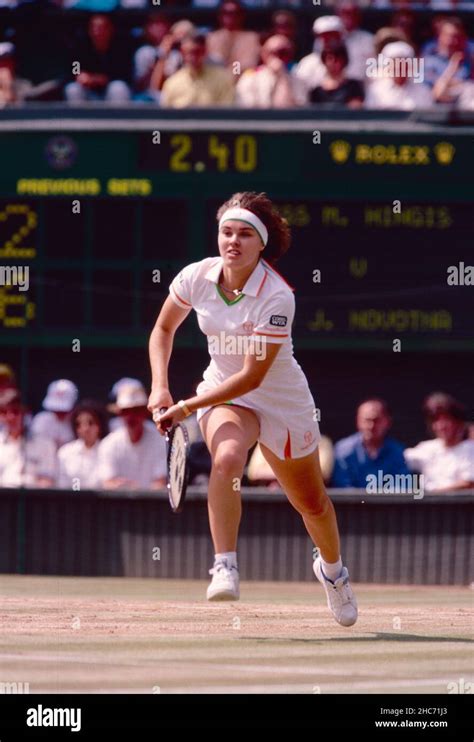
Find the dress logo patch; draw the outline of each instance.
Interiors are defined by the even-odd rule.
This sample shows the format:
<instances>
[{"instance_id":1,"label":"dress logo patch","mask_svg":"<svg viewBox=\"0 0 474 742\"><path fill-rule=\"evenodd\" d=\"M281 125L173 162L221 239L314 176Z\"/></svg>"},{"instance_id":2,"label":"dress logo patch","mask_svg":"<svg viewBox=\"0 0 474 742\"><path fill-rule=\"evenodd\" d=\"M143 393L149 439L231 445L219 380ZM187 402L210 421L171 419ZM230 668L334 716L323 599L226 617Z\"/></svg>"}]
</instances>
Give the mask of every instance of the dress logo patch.
<instances>
[{"instance_id":1,"label":"dress logo patch","mask_svg":"<svg viewBox=\"0 0 474 742\"><path fill-rule=\"evenodd\" d=\"M305 443L306 444L299 449L303 451L310 447L314 440L314 436L312 432L310 431L306 431L303 436Z\"/></svg>"},{"instance_id":2,"label":"dress logo patch","mask_svg":"<svg viewBox=\"0 0 474 742\"><path fill-rule=\"evenodd\" d=\"M282 315L272 315L270 318L270 325L280 327L285 327L287 323L287 317Z\"/></svg>"}]
</instances>

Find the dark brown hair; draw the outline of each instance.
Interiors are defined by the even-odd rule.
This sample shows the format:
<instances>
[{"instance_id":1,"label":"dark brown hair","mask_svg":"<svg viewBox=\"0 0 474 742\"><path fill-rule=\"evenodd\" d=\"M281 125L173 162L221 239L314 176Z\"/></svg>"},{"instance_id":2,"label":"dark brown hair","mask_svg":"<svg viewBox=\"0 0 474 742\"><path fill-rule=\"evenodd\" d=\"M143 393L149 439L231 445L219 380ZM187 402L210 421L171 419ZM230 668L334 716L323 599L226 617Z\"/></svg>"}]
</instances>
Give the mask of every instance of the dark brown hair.
<instances>
[{"instance_id":1,"label":"dark brown hair","mask_svg":"<svg viewBox=\"0 0 474 742\"><path fill-rule=\"evenodd\" d=\"M435 392L426 397L423 403L423 412L426 419L429 424L433 422L441 415L447 415L459 421L466 421L466 408L452 396L442 392Z\"/></svg>"},{"instance_id":2,"label":"dark brown hair","mask_svg":"<svg viewBox=\"0 0 474 742\"><path fill-rule=\"evenodd\" d=\"M94 418L99 428L99 439L104 438L108 433L108 427L107 414L105 408L101 403L94 400L85 399L76 405L71 416L71 421L74 431L77 437L76 428L79 415L83 413L88 413Z\"/></svg>"},{"instance_id":3,"label":"dark brown hair","mask_svg":"<svg viewBox=\"0 0 474 742\"><path fill-rule=\"evenodd\" d=\"M344 67L347 67L349 60L349 58L346 46L342 43L338 42L325 47L321 53L321 59L324 65L326 65L326 61L328 56L333 56L342 60Z\"/></svg>"},{"instance_id":4,"label":"dark brown hair","mask_svg":"<svg viewBox=\"0 0 474 742\"><path fill-rule=\"evenodd\" d=\"M276 207L264 192L259 193L249 191L234 193L217 211L217 219L218 223L226 210L235 207L246 209L254 213L264 224L268 231L268 243L262 252L262 256L270 265L274 265L289 248L291 240L290 228L286 219L280 215Z\"/></svg>"}]
</instances>

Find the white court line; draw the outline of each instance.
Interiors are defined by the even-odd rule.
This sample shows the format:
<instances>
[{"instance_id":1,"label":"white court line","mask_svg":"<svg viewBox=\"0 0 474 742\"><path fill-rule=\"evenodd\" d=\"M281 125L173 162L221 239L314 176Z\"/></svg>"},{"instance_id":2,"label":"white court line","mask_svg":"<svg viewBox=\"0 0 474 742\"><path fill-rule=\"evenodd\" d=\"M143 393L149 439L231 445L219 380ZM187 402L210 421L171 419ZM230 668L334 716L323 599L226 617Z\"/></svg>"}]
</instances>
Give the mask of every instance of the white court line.
<instances>
[{"instance_id":1,"label":"white court line","mask_svg":"<svg viewBox=\"0 0 474 742\"><path fill-rule=\"evenodd\" d=\"M447 684L453 682L452 678L431 678L412 680L374 681L366 681L353 683L317 682L317 677L309 683L265 684L230 685L223 683L219 685L195 685L191 682L186 685L170 685L167 691L166 684L160 685L162 694L285 694L289 693L319 695L318 693L313 693L313 687L320 687L322 696L326 693L341 692L350 694L386 688L387 693L401 689L422 688L432 688L434 692L450 695L447 691ZM149 689L142 689L136 686L124 688L91 689L90 687L84 690L70 689L61 686L60 690L41 687L41 693L56 693L75 694L79 693L106 694L152 694ZM154 684L159 685L157 680Z\"/></svg>"},{"instance_id":2,"label":"white court line","mask_svg":"<svg viewBox=\"0 0 474 742\"><path fill-rule=\"evenodd\" d=\"M276 659L275 664L243 664L212 662L207 662L197 657L188 658L184 657L169 657L160 660L161 668L183 669L188 664L190 675L198 670L240 672L247 674L268 674L272 675L285 673L292 675L309 675L312 679L318 672L323 676L334 676L339 677L343 673L342 669L327 667L323 664L304 667L297 665L280 665ZM33 653L1 653L2 661L28 661L44 663L61 663L84 664L90 665L91 661L95 662L97 668L104 668L113 666L150 668L156 660L144 657L133 660L125 658L99 657L80 657L73 653L59 655L51 654L46 655ZM416 684L424 683L424 680L404 681ZM377 685L384 686L384 679L374 681ZM452 682L453 678L446 679L442 678L438 682ZM311 658L301 658L301 662L311 662ZM385 681L390 685L395 681ZM364 671L363 675L372 674Z\"/></svg>"}]
</instances>

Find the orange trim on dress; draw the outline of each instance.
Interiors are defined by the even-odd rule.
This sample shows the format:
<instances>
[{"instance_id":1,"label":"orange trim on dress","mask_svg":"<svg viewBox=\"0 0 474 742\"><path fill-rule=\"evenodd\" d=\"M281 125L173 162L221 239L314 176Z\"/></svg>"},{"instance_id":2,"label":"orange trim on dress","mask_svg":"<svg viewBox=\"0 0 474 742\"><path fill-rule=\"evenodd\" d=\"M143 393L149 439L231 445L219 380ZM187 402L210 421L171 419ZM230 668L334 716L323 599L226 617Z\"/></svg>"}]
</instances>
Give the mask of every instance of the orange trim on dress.
<instances>
[{"instance_id":1,"label":"orange trim on dress","mask_svg":"<svg viewBox=\"0 0 474 742\"><path fill-rule=\"evenodd\" d=\"M178 293L174 287L173 286L173 290L176 296L182 303L187 305L188 306L192 307L192 304L183 299Z\"/></svg>"},{"instance_id":2,"label":"orange trim on dress","mask_svg":"<svg viewBox=\"0 0 474 742\"><path fill-rule=\"evenodd\" d=\"M285 459L290 458L291 458L291 444L290 433L288 429L288 434L287 439L284 450L284 455Z\"/></svg>"},{"instance_id":3,"label":"orange trim on dress","mask_svg":"<svg viewBox=\"0 0 474 742\"><path fill-rule=\"evenodd\" d=\"M257 292L256 296L258 297L263 286L268 275L268 273L266 270L265 273Z\"/></svg>"},{"instance_id":4,"label":"orange trim on dress","mask_svg":"<svg viewBox=\"0 0 474 742\"><path fill-rule=\"evenodd\" d=\"M261 260L269 270L273 272L294 292L295 291L295 287L291 286L286 280L275 268L262 258Z\"/></svg>"},{"instance_id":5,"label":"orange trim on dress","mask_svg":"<svg viewBox=\"0 0 474 742\"><path fill-rule=\"evenodd\" d=\"M287 334L276 334L261 332L256 331L252 334L257 335L262 335L272 337L289 337L289 335Z\"/></svg>"}]
</instances>

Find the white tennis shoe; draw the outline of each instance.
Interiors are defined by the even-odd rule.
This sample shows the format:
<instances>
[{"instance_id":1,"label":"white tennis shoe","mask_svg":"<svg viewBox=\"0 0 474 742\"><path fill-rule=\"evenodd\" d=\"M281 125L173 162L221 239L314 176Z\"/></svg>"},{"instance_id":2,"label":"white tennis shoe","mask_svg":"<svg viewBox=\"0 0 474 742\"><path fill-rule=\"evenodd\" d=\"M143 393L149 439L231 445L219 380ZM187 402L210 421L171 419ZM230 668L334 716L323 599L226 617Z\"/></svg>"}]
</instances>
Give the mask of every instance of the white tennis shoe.
<instances>
[{"instance_id":1,"label":"white tennis shoe","mask_svg":"<svg viewBox=\"0 0 474 742\"><path fill-rule=\"evenodd\" d=\"M209 572L212 576L211 582L207 589L207 600L212 601L225 601L238 600L240 596L239 585L239 573L237 567L229 565L227 559L222 559L214 564L213 568Z\"/></svg>"},{"instance_id":2,"label":"white tennis shoe","mask_svg":"<svg viewBox=\"0 0 474 742\"><path fill-rule=\"evenodd\" d=\"M347 568L343 567L340 577L333 582L324 576L321 564L321 558L319 555L313 563L313 570L317 578L324 588L326 593L328 606L337 622L341 625L346 627L351 626L357 621L358 613L357 601L349 583L349 574Z\"/></svg>"}]
</instances>

